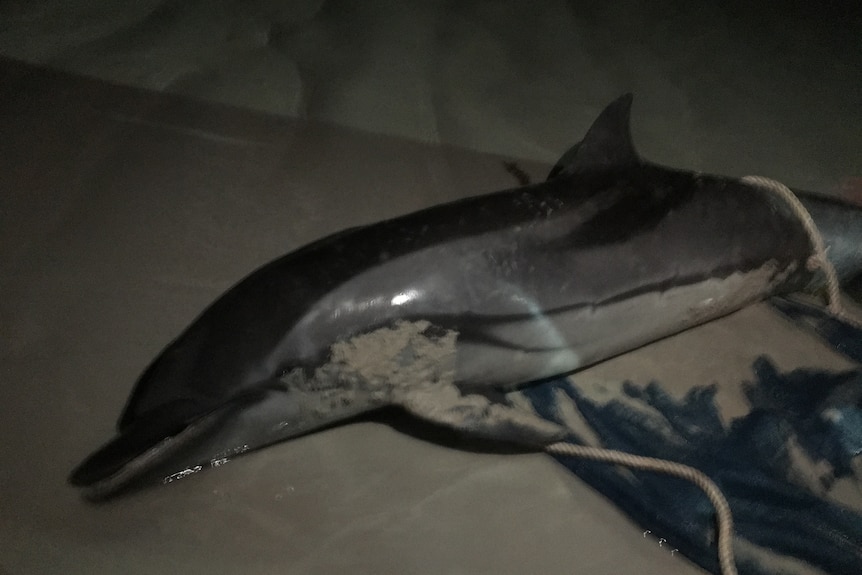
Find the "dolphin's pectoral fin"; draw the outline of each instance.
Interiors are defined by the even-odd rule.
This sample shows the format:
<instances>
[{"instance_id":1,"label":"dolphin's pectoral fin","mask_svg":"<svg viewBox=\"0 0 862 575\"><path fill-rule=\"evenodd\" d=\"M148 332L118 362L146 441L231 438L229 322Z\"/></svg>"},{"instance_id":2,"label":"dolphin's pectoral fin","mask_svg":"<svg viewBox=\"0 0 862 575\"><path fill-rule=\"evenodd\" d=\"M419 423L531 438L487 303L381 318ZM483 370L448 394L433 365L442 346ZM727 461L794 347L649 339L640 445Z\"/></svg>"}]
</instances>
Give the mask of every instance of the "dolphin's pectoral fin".
<instances>
[{"instance_id":1,"label":"dolphin's pectoral fin","mask_svg":"<svg viewBox=\"0 0 862 575\"><path fill-rule=\"evenodd\" d=\"M330 361L315 371L314 381L324 381L334 377L341 382L348 381L381 404L400 406L410 413L426 420L475 436L536 447L557 441L566 434L563 428L529 413L492 400L487 396L476 394L463 395L455 382L457 333L440 327L423 320L413 321L399 320L392 325L342 341L332 347Z\"/></svg>"},{"instance_id":2,"label":"dolphin's pectoral fin","mask_svg":"<svg viewBox=\"0 0 862 575\"><path fill-rule=\"evenodd\" d=\"M566 429L525 410L495 402L483 395L475 394L462 394L456 385L422 385L396 395L394 403L400 406L410 413L421 418L474 436L535 447L542 446L562 440L566 434Z\"/></svg>"}]
</instances>

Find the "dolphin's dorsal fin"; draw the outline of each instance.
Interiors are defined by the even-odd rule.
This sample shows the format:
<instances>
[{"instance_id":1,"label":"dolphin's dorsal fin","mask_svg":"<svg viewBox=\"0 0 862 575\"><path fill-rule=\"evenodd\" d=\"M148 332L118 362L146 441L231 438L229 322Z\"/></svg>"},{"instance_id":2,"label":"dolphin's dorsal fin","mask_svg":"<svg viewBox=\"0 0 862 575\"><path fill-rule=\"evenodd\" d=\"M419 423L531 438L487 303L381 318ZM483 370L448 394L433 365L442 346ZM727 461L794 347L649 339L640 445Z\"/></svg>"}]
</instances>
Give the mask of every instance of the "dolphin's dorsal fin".
<instances>
[{"instance_id":1,"label":"dolphin's dorsal fin","mask_svg":"<svg viewBox=\"0 0 862 575\"><path fill-rule=\"evenodd\" d=\"M637 165L641 161L632 143L630 127L630 113L633 96L630 92L609 104L595 120L583 139L564 154L550 172L548 179L580 172L601 170L611 168Z\"/></svg>"}]
</instances>

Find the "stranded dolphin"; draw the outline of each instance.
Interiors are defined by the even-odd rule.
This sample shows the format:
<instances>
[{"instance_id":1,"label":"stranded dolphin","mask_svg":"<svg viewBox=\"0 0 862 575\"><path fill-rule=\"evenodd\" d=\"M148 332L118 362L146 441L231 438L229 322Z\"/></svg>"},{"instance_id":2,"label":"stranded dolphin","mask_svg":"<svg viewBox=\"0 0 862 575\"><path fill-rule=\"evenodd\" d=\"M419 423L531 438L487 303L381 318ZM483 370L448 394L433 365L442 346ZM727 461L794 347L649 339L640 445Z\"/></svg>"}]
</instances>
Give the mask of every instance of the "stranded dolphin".
<instances>
[{"instance_id":1,"label":"stranded dolphin","mask_svg":"<svg viewBox=\"0 0 862 575\"><path fill-rule=\"evenodd\" d=\"M608 105L579 144L568 151L543 183L457 201L329 236L269 263L239 282L210 306L152 362L139 379L119 421L117 437L84 461L69 478L91 498L105 497L145 477L168 481L221 463L238 454L308 432L385 405L399 405L417 415L478 435L539 446L559 440L566 432L554 424L493 400L496 391L567 373L726 314L765 297L818 287L819 276L805 267L813 245L798 216L779 195L734 179L669 169L643 161L633 149L629 128L630 94ZM812 196L804 197L843 277L856 276L862 267L860 212L845 204Z\"/></svg>"}]
</instances>

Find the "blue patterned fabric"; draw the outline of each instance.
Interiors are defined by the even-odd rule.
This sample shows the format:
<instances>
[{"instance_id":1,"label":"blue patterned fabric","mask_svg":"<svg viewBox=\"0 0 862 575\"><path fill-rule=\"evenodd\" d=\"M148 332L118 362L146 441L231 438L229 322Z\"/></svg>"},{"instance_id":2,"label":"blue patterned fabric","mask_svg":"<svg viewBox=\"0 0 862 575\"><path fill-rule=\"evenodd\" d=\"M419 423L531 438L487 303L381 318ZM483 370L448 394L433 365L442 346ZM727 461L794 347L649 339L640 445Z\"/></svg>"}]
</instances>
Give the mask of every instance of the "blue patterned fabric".
<instances>
[{"instance_id":1,"label":"blue patterned fabric","mask_svg":"<svg viewBox=\"0 0 862 575\"><path fill-rule=\"evenodd\" d=\"M740 574L795 573L810 565L836 575L862 574L862 514L830 500L829 493L838 478L855 477L857 490L862 479L862 368L838 372L809 369L781 373L764 355L753 364L754 381L741 383L750 411L724 425L716 400L717 387L694 385L685 397L675 400L658 381L642 387L626 382L617 385L616 393L597 401L575 375L514 392L509 401L527 406L546 419L565 425L572 430L570 441L680 462L704 471L719 486L730 503L735 523L735 548ZM613 465L560 456L557 460L612 501L640 525L706 569L718 574L715 546L714 510L704 494L696 487L680 479L654 473L621 469ZM836 349L857 361L862 361L862 330L834 319L818 309L778 301L779 311L817 332Z\"/></svg>"}]
</instances>

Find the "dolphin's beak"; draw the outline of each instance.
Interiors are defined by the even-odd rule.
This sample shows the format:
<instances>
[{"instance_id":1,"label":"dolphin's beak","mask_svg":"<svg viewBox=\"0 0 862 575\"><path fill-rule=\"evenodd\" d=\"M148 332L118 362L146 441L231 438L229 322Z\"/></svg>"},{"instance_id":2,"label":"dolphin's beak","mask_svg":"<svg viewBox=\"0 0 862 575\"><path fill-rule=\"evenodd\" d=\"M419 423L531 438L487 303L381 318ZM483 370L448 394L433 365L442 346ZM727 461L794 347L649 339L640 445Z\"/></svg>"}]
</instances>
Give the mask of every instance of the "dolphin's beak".
<instances>
[{"instance_id":1,"label":"dolphin's beak","mask_svg":"<svg viewBox=\"0 0 862 575\"><path fill-rule=\"evenodd\" d=\"M124 467L171 438L181 435L191 424L176 416L175 405L168 405L149 414L145 417L122 429L117 436L90 456L74 469L69 478L71 484L83 487L88 486L117 474Z\"/></svg>"},{"instance_id":2,"label":"dolphin's beak","mask_svg":"<svg viewBox=\"0 0 862 575\"><path fill-rule=\"evenodd\" d=\"M153 483L169 483L211 467L218 467L238 455L341 422L382 406L380 402L361 392L345 391L328 381L308 380L298 370L281 378L263 383L232 398L207 412L188 417L193 408L187 403L176 402L146 413L123 427L115 438L91 455L73 471L69 479L70 483L83 488L84 496L92 500L105 499L128 487ZM344 394L351 394L353 401L344 402Z\"/></svg>"},{"instance_id":3,"label":"dolphin's beak","mask_svg":"<svg viewBox=\"0 0 862 575\"><path fill-rule=\"evenodd\" d=\"M168 483L209 467L217 467L237 455L303 432L301 409L290 390L266 388L239 397L212 411L187 422L175 418L176 410L170 406L152 413L121 430L115 438L94 453L73 470L69 478L70 483L83 488L85 497L95 500L104 499L132 485L155 482Z\"/></svg>"}]
</instances>

